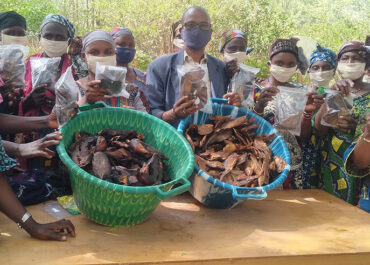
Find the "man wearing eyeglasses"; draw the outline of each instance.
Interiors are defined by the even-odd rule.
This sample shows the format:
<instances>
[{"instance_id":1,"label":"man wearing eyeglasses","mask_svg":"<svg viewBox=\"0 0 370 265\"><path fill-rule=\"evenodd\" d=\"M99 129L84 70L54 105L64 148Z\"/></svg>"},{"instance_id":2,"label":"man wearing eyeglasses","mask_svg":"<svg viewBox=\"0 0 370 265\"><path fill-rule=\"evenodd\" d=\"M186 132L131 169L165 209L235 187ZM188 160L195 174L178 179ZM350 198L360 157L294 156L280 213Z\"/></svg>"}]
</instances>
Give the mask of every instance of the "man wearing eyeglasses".
<instances>
[{"instance_id":1,"label":"man wearing eyeglasses","mask_svg":"<svg viewBox=\"0 0 370 265\"><path fill-rule=\"evenodd\" d=\"M199 108L194 105L195 101L186 96L180 97L180 82L176 66L196 63L206 65L208 70L205 74L203 80L212 97L224 98L228 99L229 104L240 106L240 97L235 93L226 94L229 80L225 74L225 70L223 62L205 53L205 48L211 38L212 32L210 17L204 8L197 6L193 6L186 10L183 15L182 20L181 36L185 43L184 49L176 53L160 57L150 63L148 67L145 91L146 96L150 104L152 114L177 127L180 120L196 112Z\"/></svg>"}]
</instances>

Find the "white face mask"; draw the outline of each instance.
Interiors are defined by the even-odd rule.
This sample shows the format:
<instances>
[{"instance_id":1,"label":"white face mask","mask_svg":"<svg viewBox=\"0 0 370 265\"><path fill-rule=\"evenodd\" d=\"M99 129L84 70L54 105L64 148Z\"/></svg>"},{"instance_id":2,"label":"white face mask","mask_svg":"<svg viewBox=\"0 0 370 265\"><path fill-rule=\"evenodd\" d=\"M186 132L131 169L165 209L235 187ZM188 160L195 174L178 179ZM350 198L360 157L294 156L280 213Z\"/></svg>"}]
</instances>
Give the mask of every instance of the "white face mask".
<instances>
[{"instance_id":1,"label":"white face mask","mask_svg":"<svg viewBox=\"0 0 370 265\"><path fill-rule=\"evenodd\" d=\"M287 82L290 78L296 72L297 68L296 66L289 68L282 67L272 64L271 63L270 72L275 79L280 82Z\"/></svg>"},{"instance_id":2,"label":"white face mask","mask_svg":"<svg viewBox=\"0 0 370 265\"><path fill-rule=\"evenodd\" d=\"M177 38L173 40L173 45L179 48L179 49L183 49L185 45L185 42L181 39Z\"/></svg>"},{"instance_id":3,"label":"white face mask","mask_svg":"<svg viewBox=\"0 0 370 265\"><path fill-rule=\"evenodd\" d=\"M339 62L338 65L338 72L342 79L346 79L355 80L359 79L363 74L364 76L366 63L343 63Z\"/></svg>"},{"instance_id":4,"label":"white face mask","mask_svg":"<svg viewBox=\"0 0 370 265\"><path fill-rule=\"evenodd\" d=\"M327 86L328 86L330 82L334 75L334 69L331 70L327 71L326 71L315 72L309 73L311 84L316 87Z\"/></svg>"},{"instance_id":5,"label":"white face mask","mask_svg":"<svg viewBox=\"0 0 370 265\"><path fill-rule=\"evenodd\" d=\"M48 57L60 57L67 52L68 42L69 41L56 41L50 40L43 38L40 39L40 44L44 50Z\"/></svg>"},{"instance_id":6,"label":"white face mask","mask_svg":"<svg viewBox=\"0 0 370 265\"><path fill-rule=\"evenodd\" d=\"M13 36L1 33L2 46L3 45L17 44L25 46L27 45L27 37L25 36Z\"/></svg>"},{"instance_id":7,"label":"white face mask","mask_svg":"<svg viewBox=\"0 0 370 265\"><path fill-rule=\"evenodd\" d=\"M243 63L247 56L247 53L245 52L240 52L230 53L224 52L224 61L227 62L228 62L232 60L237 59L238 63Z\"/></svg>"},{"instance_id":8,"label":"white face mask","mask_svg":"<svg viewBox=\"0 0 370 265\"><path fill-rule=\"evenodd\" d=\"M96 65L98 61L101 65L116 66L116 55L102 57L100 56L86 55L88 70L93 73L95 73L96 69Z\"/></svg>"}]
</instances>

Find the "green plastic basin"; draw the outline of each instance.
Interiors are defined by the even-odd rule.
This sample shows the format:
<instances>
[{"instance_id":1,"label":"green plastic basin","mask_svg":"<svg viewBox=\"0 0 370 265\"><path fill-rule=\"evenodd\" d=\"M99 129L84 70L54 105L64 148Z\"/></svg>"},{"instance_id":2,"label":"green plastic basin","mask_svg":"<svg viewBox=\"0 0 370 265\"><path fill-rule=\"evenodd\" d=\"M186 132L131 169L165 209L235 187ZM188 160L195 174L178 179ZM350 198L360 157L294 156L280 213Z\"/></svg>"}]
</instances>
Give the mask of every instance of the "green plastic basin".
<instances>
[{"instance_id":1,"label":"green plastic basin","mask_svg":"<svg viewBox=\"0 0 370 265\"><path fill-rule=\"evenodd\" d=\"M97 223L109 226L116 226L120 225L129 226L138 224L146 220L162 200L172 197L189 190L190 184L188 180L194 169L194 158L192 150L185 138L177 132L175 128L163 121L151 115L130 109L107 107L103 102L98 104L81 106L79 114L60 129L64 138L57 147L57 151L62 161L68 168L75 200L81 212ZM145 142L151 145L163 153L169 158L167 171L172 181L156 186L140 187L126 186L114 184L100 179L90 174L79 167L72 161L66 151L74 140L74 133L84 131L94 134L103 129L109 128L120 129L132 129L142 132L145 136Z\"/></svg>"}]
</instances>

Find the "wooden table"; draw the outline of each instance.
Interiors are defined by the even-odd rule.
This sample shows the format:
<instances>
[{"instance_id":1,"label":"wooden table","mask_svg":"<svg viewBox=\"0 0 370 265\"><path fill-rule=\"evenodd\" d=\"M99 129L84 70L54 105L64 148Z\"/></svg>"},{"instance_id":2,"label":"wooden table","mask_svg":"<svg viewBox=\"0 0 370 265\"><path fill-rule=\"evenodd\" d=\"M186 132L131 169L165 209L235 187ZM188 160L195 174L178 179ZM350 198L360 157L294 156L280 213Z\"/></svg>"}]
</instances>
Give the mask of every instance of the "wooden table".
<instances>
[{"instance_id":1,"label":"wooden table","mask_svg":"<svg viewBox=\"0 0 370 265\"><path fill-rule=\"evenodd\" d=\"M48 242L32 239L5 216L0 213L0 230L3 234L0 238L0 264L110 264L114 263L149 264L155 263L170 264L277 264L281 265L294 264L332 264L341 265L370 264L370 215L320 190L299 190L283 191L271 191L265 201L249 201L231 210L217 210L205 208L194 200L190 195L185 194L163 202L145 223L132 227L111 228L98 225L81 215L68 218L76 225L77 238L69 238L67 242ZM56 220L42 210L42 204L28 208L37 221L44 222Z\"/></svg>"}]
</instances>

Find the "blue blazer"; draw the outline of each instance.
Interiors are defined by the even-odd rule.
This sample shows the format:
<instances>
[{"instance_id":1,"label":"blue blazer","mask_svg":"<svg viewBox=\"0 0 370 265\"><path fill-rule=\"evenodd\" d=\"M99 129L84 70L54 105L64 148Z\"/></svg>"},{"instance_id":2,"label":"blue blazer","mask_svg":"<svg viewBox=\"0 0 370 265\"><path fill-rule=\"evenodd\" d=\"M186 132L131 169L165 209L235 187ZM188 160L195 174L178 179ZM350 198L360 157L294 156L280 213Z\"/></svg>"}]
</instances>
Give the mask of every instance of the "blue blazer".
<instances>
[{"instance_id":1,"label":"blue blazer","mask_svg":"<svg viewBox=\"0 0 370 265\"><path fill-rule=\"evenodd\" d=\"M184 49L176 53L162 56L151 62L148 66L146 80L146 85L144 89L144 92L150 104L151 113L161 119L163 112L170 110L180 97L180 80L176 69L178 65L184 65ZM223 62L218 59L207 54L207 65L212 92L212 97L222 97L227 92L227 88L230 80L226 77L224 69L225 66ZM178 126L179 120L171 124L174 126Z\"/></svg>"}]
</instances>

